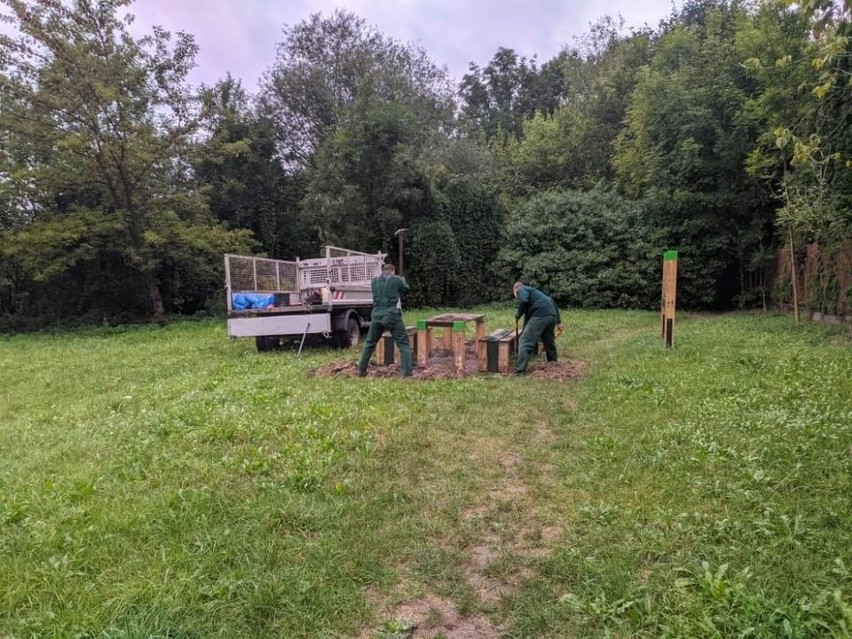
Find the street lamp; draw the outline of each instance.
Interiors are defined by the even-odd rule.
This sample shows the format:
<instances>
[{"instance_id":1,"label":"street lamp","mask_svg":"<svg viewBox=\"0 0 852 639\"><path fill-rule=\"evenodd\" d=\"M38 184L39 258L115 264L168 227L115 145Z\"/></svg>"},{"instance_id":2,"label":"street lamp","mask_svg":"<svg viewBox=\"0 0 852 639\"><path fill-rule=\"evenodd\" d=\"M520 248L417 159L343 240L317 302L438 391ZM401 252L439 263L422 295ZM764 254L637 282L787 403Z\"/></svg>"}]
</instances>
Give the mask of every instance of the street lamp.
<instances>
[{"instance_id":1,"label":"street lamp","mask_svg":"<svg viewBox=\"0 0 852 639\"><path fill-rule=\"evenodd\" d=\"M399 270L400 276L404 276L403 263L403 241L405 233L409 230L405 228L401 228L394 232L394 237L398 237L399 243Z\"/></svg>"}]
</instances>

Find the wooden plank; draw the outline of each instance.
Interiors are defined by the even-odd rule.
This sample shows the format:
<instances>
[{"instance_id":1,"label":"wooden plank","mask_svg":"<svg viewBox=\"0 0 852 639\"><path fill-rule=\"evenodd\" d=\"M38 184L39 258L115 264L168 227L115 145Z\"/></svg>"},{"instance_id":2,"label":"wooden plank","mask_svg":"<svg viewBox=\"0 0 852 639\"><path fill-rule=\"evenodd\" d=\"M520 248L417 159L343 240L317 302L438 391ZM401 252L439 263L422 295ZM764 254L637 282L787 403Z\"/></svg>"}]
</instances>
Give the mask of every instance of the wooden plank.
<instances>
[{"instance_id":1,"label":"wooden plank","mask_svg":"<svg viewBox=\"0 0 852 639\"><path fill-rule=\"evenodd\" d=\"M376 347L374 352L374 356L375 362L379 365L385 365L385 334L382 334L377 342Z\"/></svg>"},{"instance_id":2,"label":"wooden plank","mask_svg":"<svg viewBox=\"0 0 852 639\"><path fill-rule=\"evenodd\" d=\"M507 332L511 332L511 329L496 329L486 336L478 337L476 342L478 370L481 372L489 372L489 363L490 353L492 349L489 345L490 342L498 342ZM496 360L496 345L493 349L495 353ZM496 361L494 367L494 372L496 372Z\"/></svg>"},{"instance_id":3,"label":"wooden plank","mask_svg":"<svg viewBox=\"0 0 852 639\"><path fill-rule=\"evenodd\" d=\"M453 350L453 334L452 325L442 328L443 334L442 336L443 340L443 347L445 351L449 351Z\"/></svg>"},{"instance_id":4,"label":"wooden plank","mask_svg":"<svg viewBox=\"0 0 852 639\"><path fill-rule=\"evenodd\" d=\"M385 331L381 336L377 344L374 354L375 364L382 366L387 366L393 364L401 365L401 355L392 335L389 331ZM410 344L416 359L417 353L417 347L418 337L416 327L406 327Z\"/></svg>"},{"instance_id":5,"label":"wooden plank","mask_svg":"<svg viewBox=\"0 0 852 639\"><path fill-rule=\"evenodd\" d=\"M409 344L412 350L412 361L417 361L418 353L418 333L416 327L411 326L406 328L408 336ZM394 363L395 363L401 366L402 362L401 354L398 347L394 347Z\"/></svg>"},{"instance_id":6,"label":"wooden plank","mask_svg":"<svg viewBox=\"0 0 852 639\"><path fill-rule=\"evenodd\" d=\"M487 346L488 342L487 338L481 338L476 341L476 345L477 367L480 372L487 372Z\"/></svg>"},{"instance_id":7,"label":"wooden plank","mask_svg":"<svg viewBox=\"0 0 852 639\"><path fill-rule=\"evenodd\" d=\"M417 320L417 334L418 346L416 359L419 367L426 367L428 363L428 359L431 353L431 329L427 328L425 320Z\"/></svg>"},{"instance_id":8,"label":"wooden plank","mask_svg":"<svg viewBox=\"0 0 852 639\"><path fill-rule=\"evenodd\" d=\"M484 319L476 320L475 337L476 340L482 339L485 335L486 331L486 327Z\"/></svg>"},{"instance_id":9,"label":"wooden plank","mask_svg":"<svg viewBox=\"0 0 852 639\"><path fill-rule=\"evenodd\" d=\"M451 328L456 321L462 321L466 322L473 321L479 321L484 318L484 314L464 313L449 313L431 317L426 320L428 326L439 327L447 326Z\"/></svg>"},{"instance_id":10,"label":"wooden plank","mask_svg":"<svg viewBox=\"0 0 852 639\"><path fill-rule=\"evenodd\" d=\"M508 373L510 369L510 361L511 341L500 341L498 353L498 371L501 373Z\"/></svg>"},{"instance_id":11,"label":"wooden plank","mask_svg":"<svg viewBox=\"0 0 852 639\"><path fill-rule=\"evenodd\" d=\"M453 340L453 352L456 371L464 371L465 367L465 321L458 321L453 324L453 329L451 333Z\"/></svg>"}]
</instances>

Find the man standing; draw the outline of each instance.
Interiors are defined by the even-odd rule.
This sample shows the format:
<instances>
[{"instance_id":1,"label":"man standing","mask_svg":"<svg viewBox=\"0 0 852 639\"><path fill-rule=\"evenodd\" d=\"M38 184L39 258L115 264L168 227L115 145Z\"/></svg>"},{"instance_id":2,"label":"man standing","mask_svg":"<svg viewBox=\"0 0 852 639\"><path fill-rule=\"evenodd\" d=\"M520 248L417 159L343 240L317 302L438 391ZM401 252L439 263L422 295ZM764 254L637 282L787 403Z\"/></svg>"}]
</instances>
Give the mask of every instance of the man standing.
<instances>
[{"instance_id":1,"label":"man standing","mask_svg":"<svg viewBox=\"0 0 852 639\"><path fill-rule=\"evenodd\" d=\"M547 362L557 361L557 351L555 342L556 332L562 333L563 327L559 310L553 299L535 288L528 286L519 281L513 285L513 294L517 300L516 315L516 323L524 316L524 328L520 338L517 360L515 366L515 373L520 374L525 373L532 353L539 340L544 343Z\"/></svg>"},{"instance_id":2,"label":"man standing","mask_svg":"<svg viewBox=\"0 0 852 639\"><path fill-rule=\"evenodd\" d=\"M373 307L371 315L371 323L365 344L358 364L359 376L366 376L368 363L382 334L386 330L390 332L400 352L403 376L408 377L412 375L412 353L399 304L401 295L411 290L405 278L396 276L394 264L386 263L383 267L381 276L374 278L371 283L373 300Z\"/></svg>"}]
</instances>

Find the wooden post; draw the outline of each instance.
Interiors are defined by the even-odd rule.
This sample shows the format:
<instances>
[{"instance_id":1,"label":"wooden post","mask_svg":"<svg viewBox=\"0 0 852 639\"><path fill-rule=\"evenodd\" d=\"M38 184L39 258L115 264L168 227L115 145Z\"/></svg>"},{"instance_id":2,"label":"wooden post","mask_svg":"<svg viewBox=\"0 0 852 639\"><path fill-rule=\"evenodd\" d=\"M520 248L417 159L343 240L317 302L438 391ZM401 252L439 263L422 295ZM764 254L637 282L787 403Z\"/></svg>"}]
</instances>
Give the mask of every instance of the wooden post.
<instances>
[{"instance_id":1,"label":"wooden post","mask_svg":"<svg viewBox=\"0 0 852 639\"><path fill-rule=\"evenodd\" d=\"M485 338L486 332L486 327L484 317L476 322L475 331L475 339L477 340Z\"/></svg>"},{"instance_id":2,"label":"wooden post","mask_svg":"<svg viewBox=\"0 0 852 639\"><path fill-rule=\"evenodd\" d=\"M792 222L789 228L789 244L791 267L791 278L794 312L795 322L800 323L800 315L797 271L796 267L795 248L792 231Z\"/></svg>"},{"instance_id":3,"label":"wooden post","mask_svg":"<svg viewBox=\"0 0 852 639\"><path fill-rule=\"evenodd\" d=\"M479 372L483 372L487 371L487 337L476 338L476 351Z\"/></svg>"},{"instance_id":4,"label":"wooden post","mask_svg":"<svg viewBox=\"0 0 852 639\"><path fill-rule=\"evenodd\" d=\"M455 367L457 371L464 371L465 365L465 321L454 321L452 326L453 348ZM449 334L449 329L445 329Z\"/></svg>"},{"instance_id":5,"label":"wooden post","mask_svg":"<svg viewBox=\"0 0 852 639\"><path fill-rule=\"evenodd\" d=\"M387 365L385 349L385 344L386 342L385 337L386 333L383 333L380 337L376 345L373 358L375 362L379 365Z\"/></svg>"},{"instance_id":6,"label":"wooden post","mask_svg":"<svg viewBox=\"0 0 852 639\"><path fill-rule=\"evenodd\" d=\"M417 357L417 362L418 366L424 367L428 364L428 359L431 353L431 330L426 327L426 320L417 320L417 338L418 342Z\"/></svg>"},{"instance_id":7,"label":"wooden post","mask_svg":"<svg viewBox=\"0 0 852 639\"><path fill-rule=\"evenodd\" d=\"M453 350L453 327L445 326L442 330L442 336L443 342L442 346L445 351L449 351Z\"/></svg>"},{"instance_id":8,"label":"wooden post","mask_svg":"<svg viewBox=\"0 0 852 639\"><path fill-rule=\"evenodd\" d=\"M661 309L661 331L664 344L667 348L673 347L676 304L677 261L678 257L676 249L663 253L663 275Z\"/></svg>"}]
</instances>

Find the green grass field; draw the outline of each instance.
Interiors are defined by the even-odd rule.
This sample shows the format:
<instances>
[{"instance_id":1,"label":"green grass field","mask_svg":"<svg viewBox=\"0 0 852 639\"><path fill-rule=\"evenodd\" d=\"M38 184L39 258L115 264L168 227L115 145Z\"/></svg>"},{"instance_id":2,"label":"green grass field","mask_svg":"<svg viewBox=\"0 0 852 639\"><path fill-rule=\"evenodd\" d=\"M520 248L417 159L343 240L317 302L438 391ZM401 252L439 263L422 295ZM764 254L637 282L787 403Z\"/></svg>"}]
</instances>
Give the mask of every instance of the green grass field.
<instances>
[{"instance_id":1,"label":"green grass field","mask_svg":"<svg viewBox=\"0 0 852 639\"><path fill-rule=\"evenodd\" d=\"M0 637L340 638L469 637L849 637L852 632L852 344L839 329L754 314L679 318L675 350L661 348L657 313L568 312L559 356L585 362L585 377L569 382L491 376L435 381L310 377L307 370L358 353L321 350L257 354L252 340L228 341L222 320L13 337L0 340ZM490 327L512 326L510 309L485 308Z\"/></svg>"}]
</instances>

